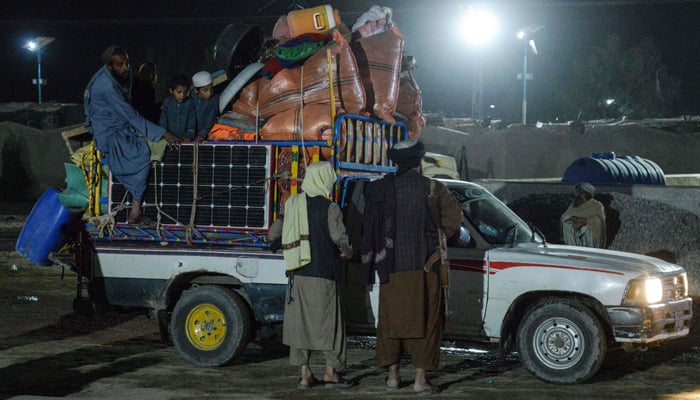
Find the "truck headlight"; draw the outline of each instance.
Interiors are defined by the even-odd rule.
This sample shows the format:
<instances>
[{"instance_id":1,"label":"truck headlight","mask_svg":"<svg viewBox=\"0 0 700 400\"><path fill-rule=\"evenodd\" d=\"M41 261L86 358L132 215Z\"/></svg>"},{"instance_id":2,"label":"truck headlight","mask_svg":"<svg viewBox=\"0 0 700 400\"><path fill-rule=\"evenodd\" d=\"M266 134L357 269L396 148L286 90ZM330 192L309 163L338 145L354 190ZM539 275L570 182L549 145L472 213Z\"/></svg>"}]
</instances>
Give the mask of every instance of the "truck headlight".
<instances>
[{"instance_id":1,"label":"truck headlight","mask_svg":"<svg viewBox=\"0 0 700 400\"><path fill-rule=\"evenodd\" d=\"M644 279L632 281L628 287L625 297L625 301L632 304L654 304L660 302L663 297L663 288L662 281L658 278L650 278L648 279Z\"/></svg>"}]
</instances>

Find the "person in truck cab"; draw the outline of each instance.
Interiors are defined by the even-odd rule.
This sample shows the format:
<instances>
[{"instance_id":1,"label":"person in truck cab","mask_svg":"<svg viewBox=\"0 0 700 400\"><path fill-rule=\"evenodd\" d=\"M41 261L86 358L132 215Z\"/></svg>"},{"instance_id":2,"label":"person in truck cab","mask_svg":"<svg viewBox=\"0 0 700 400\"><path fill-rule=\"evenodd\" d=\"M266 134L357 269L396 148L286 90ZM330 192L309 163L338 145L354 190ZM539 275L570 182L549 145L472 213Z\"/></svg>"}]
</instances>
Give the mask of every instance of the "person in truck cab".
<instances>
[{"instance_id":1,"label":"person in truck cab","mask_svg":"<svg viewBox=\"0 0 700 400\"><path fill-rule=\"evenodd\" d=\"M350 258L352 250L339 206L328 198L336 179L336 174L329 162L316 162L308 166L302 185L303 192L289 198L285 203L284 220L282 224L282 247L289 278L283 325L283 343L290 346L290 365L301 366L301 377L296 388L306 390L317 384L323 383L325 387L346 388L353 385L338 375L337 370L346 367L346 347L345 324L337 281L341 275L341 255ZM312 351L321 352L327 361L322 381L317 381L310 368L310 355ZM279 230L270 229L270 240L275 240Z\"/></svg>"},{"instance_id":2,"label":"person in truck cab","mask_svg":"<svg viewBox=\"0 0 700 400\"><path fill-rule=\"evenodd\" d=\"M365 193L366 199L362 238L362 261L371 278L377 272L380 280L376 356L377 366L388 367L387 390L394 390L400 387L399 361L404 351L410 354L415 368L414 392L423 395L435 394L438 389L427 380L427 371L438 369L442 332L441 297L442 291L439 273L436 267L427 261L437 248L437 229L443 229L447 239L458 232L464 215L456 199L442 183L423 176L419 170L422 157L425 153L423 143L413 140L403 140L389 150L388 157L399 167L395 175L389 175L368 185ZM428 206L429 197L437 206L440 216L433 217L433 212Z\"/></svg>"},{"instance_id":3,"label":"person in truck cab","mask_svg":"<svg viewBox=\"0 0 700 400\"><path fill-rule=\"evenodd\" d=\"M575 197L573 201L561 217L561 225L564 243L568 245L591 247L604 248L606 243L606 228L604 206L598 201L593 198L595 191L595 187L589 183L584 182L574 185L574 191Z\"/></svg>"},{"instance_id":4,"label":"person in truck cab","mask_svg":"<svg viewBox=\"0 0 700 400\"><path fill-rule=\"evenodd\" d=\"M118 46L110 46L102 54L103 66L93 75L84 92L84 104L87 121L85 126L93 133L96 149L103 153L112 174L126 189L132 196L131 209L128 216L128 223L148 225L150 221L142 214L141 204L146 187L151 165L150 152L147 140L156 142L163 138L171 145L176 145L180 142L176 136L140 115L131 105L130 91L131 79L128 56L125 50Z\"/></svg>"}]
</instances>

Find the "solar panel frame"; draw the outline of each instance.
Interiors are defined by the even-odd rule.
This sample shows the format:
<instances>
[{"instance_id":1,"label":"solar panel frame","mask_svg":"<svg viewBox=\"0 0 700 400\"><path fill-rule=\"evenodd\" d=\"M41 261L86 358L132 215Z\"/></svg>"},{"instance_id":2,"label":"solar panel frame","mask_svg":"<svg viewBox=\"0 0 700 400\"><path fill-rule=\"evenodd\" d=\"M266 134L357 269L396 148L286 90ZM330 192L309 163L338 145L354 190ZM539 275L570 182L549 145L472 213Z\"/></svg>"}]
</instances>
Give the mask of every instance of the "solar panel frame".
<instances>
[{"instance_id":1,"label":"solar panel frame","mask_svg":"<svg viewBox=\"0 0 700 400\"><path fill-rule=\"evenodd\" d=\"M248 144L203 143L196 145L189 143L181 144L177 150L168 149L160 161L155 162L150 174L143 204L144 214L153 220L157 218L158 208L162 211L161 222L166 225L188 225L191 221L193 205L195 210L193 225L197 227L218 228L255 229L268 230L270 223L271 192L268 179L271 175L273 150L271 145ZM111 211L121 203L126 190L110 173L109 207ZM125 204L127 208L117 212L115 222L126 222L130 200L127 196ZM197 176L193 174L195 159L197 163ZM195 177L197 182L196 189L197 197L195 202Z\"/></svg>"}]
</instances>

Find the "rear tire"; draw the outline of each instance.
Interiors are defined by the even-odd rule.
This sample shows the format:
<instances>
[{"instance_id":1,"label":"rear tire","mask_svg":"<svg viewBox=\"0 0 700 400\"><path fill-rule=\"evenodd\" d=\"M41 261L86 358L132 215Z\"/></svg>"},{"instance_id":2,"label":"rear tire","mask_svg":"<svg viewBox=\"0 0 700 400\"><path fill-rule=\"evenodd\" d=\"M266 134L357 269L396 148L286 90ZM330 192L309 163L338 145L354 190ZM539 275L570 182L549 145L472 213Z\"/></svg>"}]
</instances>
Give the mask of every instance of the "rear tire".
<instances>
[{"instance_id":1,"label":"rear tire","mask_svg":"<svg viewBox=\"0 0 700 400\"><path fill-rule=\"evenodd\" d=\"M184 292L178 301L173 311L170 329L174 345L184 359L197 366L219 366L227 364L240 354L247 344L250 335L252 324L249 309L241 297L229 289L219 286L200 286Z\"/></svg>"},{"instance_id":2,"label":"rear tire","mask_svg":"<svg viewBox=\"0 0 700 400\"><path fill-rule=\"evenodd\" d=\"M604 361L607 347L606 334L598 318L587 307L573 300L561 298L554 298L536 304L529 309L518 330L517 345L521 361L526 368L539 378L548 382L569 384L583 382L595 375Z\"/></svg>"}]
</instances>

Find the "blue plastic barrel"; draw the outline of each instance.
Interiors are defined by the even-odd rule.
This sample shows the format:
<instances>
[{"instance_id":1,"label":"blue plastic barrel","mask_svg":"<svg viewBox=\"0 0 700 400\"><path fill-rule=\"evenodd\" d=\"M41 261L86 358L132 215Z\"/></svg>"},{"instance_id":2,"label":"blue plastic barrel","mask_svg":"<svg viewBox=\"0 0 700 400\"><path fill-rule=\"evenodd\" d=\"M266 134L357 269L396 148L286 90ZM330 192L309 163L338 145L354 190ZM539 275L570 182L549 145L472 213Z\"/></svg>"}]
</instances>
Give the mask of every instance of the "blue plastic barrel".
<instances>
[{"instance_id":1,"label":"blue plastic barrel","mask_svg":"<svg viewBox=\"0 0 700 400\"><path fill-rule=\"evenodd\" d=\"M61 204L58 191L54 189L48 189L42 195L34 206L25 223L16 243L15 249L20 255L37 264L48 266L53 264L48 258L50 253L59 249L65 241L64 228L71 223L75 215Z\"/></svg>"},{"instance_id":2,"label":"blue plastic barrel","mask_svg":"<svg viewBox=\"0 0 700 400\"><path fill-rule=\"evenodd\" d=\"M592 184L609 185L631 185L635 184L658 185L666 185L666 178L661 168L653 161L636 156L618 156L613 152L606 153L594 153L589 157L580 158L572 163L565 171L562 180L563 182L572 183L588 182Z\"/></svg>"}]
</instances>

